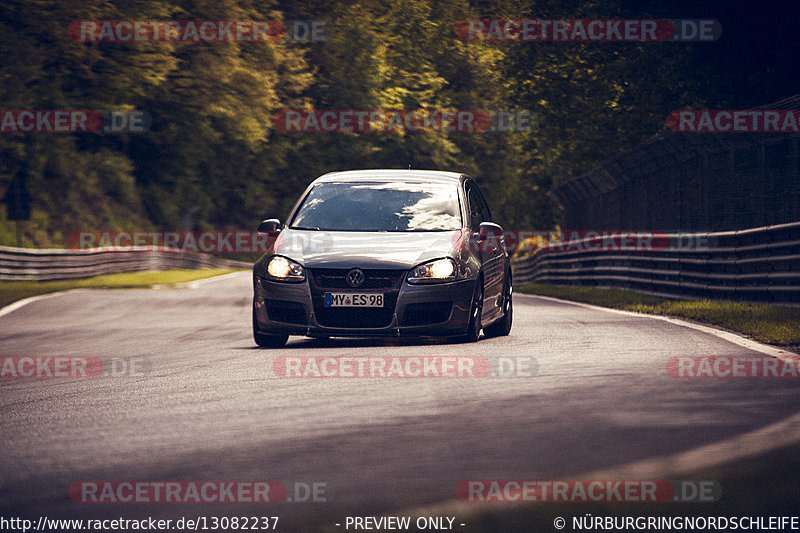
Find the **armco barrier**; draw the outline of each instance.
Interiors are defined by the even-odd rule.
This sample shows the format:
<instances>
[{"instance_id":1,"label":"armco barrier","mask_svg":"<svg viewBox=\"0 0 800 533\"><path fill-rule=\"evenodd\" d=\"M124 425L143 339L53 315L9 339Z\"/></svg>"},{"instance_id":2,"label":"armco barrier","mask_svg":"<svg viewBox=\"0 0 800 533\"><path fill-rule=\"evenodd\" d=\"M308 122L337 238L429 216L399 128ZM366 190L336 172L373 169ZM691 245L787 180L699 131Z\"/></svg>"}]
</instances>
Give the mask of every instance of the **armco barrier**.
<instances>
[{"instance_id":1,"label":"armco barrier","mask_svg":"<svg viewBox=\"0 0 800 533\"><path fill-rule=\"evenodd\" d=\"M0 246L0 280L37 280L41 281L83 278L113 273L124 272L177 269L222 268L252 268L251 263L221 259L209 254L184 252L172 249L151 246L129 247L123 249L97 248L82 250L50 249L29 249Z\"/></svg>"},{"instance_id":2,"label":"armco barrier","mask_svg":"<svg viewBox=\"0 0 800 533\"><path fill-rule=\"evenodd\" d=\"M706 242L709 246L628 251L589 250L585 246L578 250L560 249L552 245L538 251L535 255L518 259L514 264L514 285L537 283L627 288L647 293L672 297L735 299L753 301L800 302L800 222L785 224L737 231L696 234L669 234L671 242Z\"/></svg>"}]
</instances>

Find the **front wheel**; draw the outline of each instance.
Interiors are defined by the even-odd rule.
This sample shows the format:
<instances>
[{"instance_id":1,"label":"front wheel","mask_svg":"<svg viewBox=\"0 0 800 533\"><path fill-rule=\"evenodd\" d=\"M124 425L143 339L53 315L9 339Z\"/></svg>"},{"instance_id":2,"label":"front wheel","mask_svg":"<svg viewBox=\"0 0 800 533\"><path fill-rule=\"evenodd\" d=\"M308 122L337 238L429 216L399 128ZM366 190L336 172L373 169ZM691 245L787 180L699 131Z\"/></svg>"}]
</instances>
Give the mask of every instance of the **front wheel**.
<instances>
[{"instance_id":1,"label":"front wheel","mask_svg":"<svg viewBox=\"0 0 800 533\"><path fill-rule=\"evenodd\" d=\"M279 348L284 346L288 340L288 334L263 334L258 331L258 323L255 314L255 309L253 309L253 315L252 319L253 325L253 335L255 343L260 347L269 348Z\"/></svg>"},{"instance_id":2,"label":"front wheel","mask_svg":"<svg viewBox=\"0 0 800 533\"><path fill-rule=\"evenodd\" d=\"M503 317L490 325L484 328L484 334L488 337L492 337L507 336L510 332L513 320L512 281L510 271L506 275L503 303L504 311Z\"/></svg>"},{"instance_id":3,"label":"front wheel","mask_svg":"<svg viewBox=\"0 0 800 533\"><path fill-rule=\"evenodd\" d=\"M481 278L479 278L476 283L476 287L470 312L470 318L467 331L465 335L460 339L464 342L475 342L479 339L482 328L482 316L483 294L483 282Z\"/></svg>"}]
</instances>

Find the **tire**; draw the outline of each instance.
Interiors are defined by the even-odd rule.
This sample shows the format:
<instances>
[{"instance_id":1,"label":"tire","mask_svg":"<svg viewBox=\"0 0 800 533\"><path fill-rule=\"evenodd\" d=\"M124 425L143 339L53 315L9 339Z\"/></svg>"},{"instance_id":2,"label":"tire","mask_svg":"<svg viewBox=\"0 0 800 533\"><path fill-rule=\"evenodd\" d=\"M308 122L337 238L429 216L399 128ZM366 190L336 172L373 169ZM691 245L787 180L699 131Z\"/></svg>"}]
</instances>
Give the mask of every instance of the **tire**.
<instances>
[{"instance_id":1,"label":"tire","mask_svg":"<svg viewBox=\"0 0 800 533\"><path fill-rule=\"evenodd\" d=\"M513 318L513 302L512 295L513 291L512 284L511 273L507 272L504 285L504 297L503 301L504 311L503 317L490 325L484 328L484 333L486 337L497 337L509 335L512 326Z\"/></svg>"},{"instance_id":2,"label":"tire","mask_svg":"<svg viewBox=\"0 0 800 533\"><path fill-rule=\"evenodd\" d=\"M482 278L479 278L477 282L470 311L470 318L466 334L461 337L461 342L477 342L480 336L482 325L483 284Z\"/></svg>"},{"instance_id":3,"label":"tire","mask_svg":"<svg viewBox=\"0 0 800 533\"><path fill-rule=\"evenodd\" d=\"M253 309L253 335L255 343L260 347L269 348L280 348L284 346L288 340L288 334L264 334L259 332L255 313L255 309Z\"/></svg>"}]
</instances>

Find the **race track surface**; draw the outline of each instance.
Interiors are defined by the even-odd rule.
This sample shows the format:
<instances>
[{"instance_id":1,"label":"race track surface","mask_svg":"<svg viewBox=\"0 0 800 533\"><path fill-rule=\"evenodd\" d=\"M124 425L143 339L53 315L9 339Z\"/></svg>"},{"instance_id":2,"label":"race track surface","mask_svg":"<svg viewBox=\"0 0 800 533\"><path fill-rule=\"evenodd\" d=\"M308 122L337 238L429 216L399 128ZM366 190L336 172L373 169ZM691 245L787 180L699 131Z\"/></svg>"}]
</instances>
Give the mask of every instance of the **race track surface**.
<instances>
[{"instance_id":1,"label":"race track surface","mask_svg":"<svg viewBox=\"0 0 800 533\"><path fill-rule=\"evenodd\" d=\"M0 379L0 488L3 516L69 518L278 515L286 531L340 523L349 515L375 515L455 499L458 482L471 479L558 479L688 451L754 431L797 414L797 380L763 379L677 379L667 374L666 363L672 356L765 355L707 333L651 317L620 314L532 296L515 295L515 321L511 336L465 344L426 340L310 339L294 336L283 350L258 349L251 340L251 274L244 272L181 289L77 291L38 300L0 318L0 356L88 356L110 361L137 361L138 374L90 379ZM80 504L68 498L70 484L87 480L173 481L208 480L278 480L293 491L294 483L324 483L328 502L259 504ZM283 378L276 375L272 364L278 357L467 356L532 364L530 375L518 377L452 378Z\"/></svg>"}]
</instances>

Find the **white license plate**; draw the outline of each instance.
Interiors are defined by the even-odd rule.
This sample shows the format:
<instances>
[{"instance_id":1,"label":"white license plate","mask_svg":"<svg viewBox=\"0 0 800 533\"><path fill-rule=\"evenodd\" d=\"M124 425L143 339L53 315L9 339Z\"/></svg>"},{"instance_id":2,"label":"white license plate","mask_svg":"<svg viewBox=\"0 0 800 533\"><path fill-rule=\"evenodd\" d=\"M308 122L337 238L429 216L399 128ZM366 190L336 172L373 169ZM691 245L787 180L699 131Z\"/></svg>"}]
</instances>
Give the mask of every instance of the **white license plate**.
<instances>
[{"instance_id":1,"label":"white license plate","mask_svg":"<svg viewBox=\"0 0 800 533\"><path fill-rule=\"evenodd\" d=\"M325 307L383 307L384 295L380 293L325 293Z\"/></svg>"}]
</instances>

